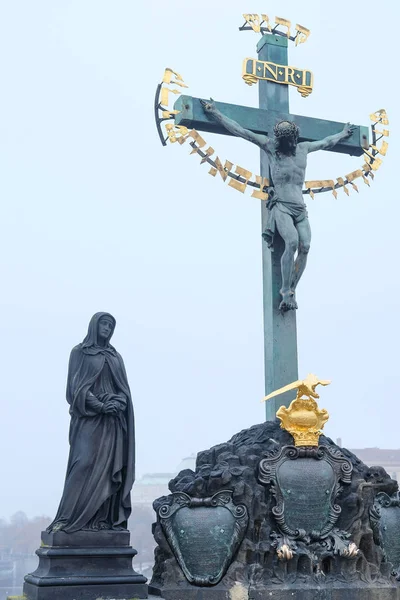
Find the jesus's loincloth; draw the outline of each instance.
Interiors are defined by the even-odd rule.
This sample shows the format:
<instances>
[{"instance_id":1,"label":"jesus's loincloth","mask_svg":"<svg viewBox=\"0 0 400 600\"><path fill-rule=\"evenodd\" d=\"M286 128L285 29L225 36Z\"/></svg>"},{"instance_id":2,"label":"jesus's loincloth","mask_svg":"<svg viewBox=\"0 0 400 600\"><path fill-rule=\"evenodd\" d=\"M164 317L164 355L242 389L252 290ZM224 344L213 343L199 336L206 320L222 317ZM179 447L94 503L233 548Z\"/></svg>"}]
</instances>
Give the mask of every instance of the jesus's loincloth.
<instances>
[{"instance_id":1,"label":"jesus's loincloth","mask_svg":"<svg viewBox=\"0 0 400 600\"><path fill-rule=\"evenodd\" d=\"M298 202L285 201L271 194L269 199L267 202L267 221L265 229L262 235L271 251L273 251L273 246L274 236L277 230L276 221L276 211L282 212L291 216L293 220L294 225L296 225L308 217L306 205Z\"/></svg>"}]
</instances>

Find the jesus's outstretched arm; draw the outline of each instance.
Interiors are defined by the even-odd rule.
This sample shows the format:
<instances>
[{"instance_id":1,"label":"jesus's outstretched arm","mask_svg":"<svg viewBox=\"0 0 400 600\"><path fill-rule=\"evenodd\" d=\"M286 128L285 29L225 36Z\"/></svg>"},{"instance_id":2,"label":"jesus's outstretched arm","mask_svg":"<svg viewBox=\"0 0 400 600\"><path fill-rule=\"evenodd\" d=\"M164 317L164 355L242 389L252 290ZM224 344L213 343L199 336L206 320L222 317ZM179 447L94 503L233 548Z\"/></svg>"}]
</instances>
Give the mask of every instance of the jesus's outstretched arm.
<instances>
[{"instance_id":1,"label":"jesus's outstretched arm","mask_svg":"<svg viewBox=\"0 0 400 600\"><path fill-rule=\"evenodd\" d=\"M243 128L240 124L224 115L217 109L213 100L209 101L201 100L200 101L206 114L210 115L215 120L225 127L225 129L235 136L240 137L255 144L267 152L271 152L271 140L265 135L256 134L250 130Z\"/></svg>"},{"instance_id":2,"label":"jesus's outstretched arm","mask_svg":"<svg viewBox=\"0 0 400 600\"><path fill-rule=\"evenodd\" d=\"M308 153L313 152L320 150L327 150L332 148L338 143L344 139L350 138L355 128L355 126L348 123L344 127L342 131L336 134L327 137L321 140L316 141L312 142L301 142L299 146L306 149Z\"/></svg>"}]
</instances>

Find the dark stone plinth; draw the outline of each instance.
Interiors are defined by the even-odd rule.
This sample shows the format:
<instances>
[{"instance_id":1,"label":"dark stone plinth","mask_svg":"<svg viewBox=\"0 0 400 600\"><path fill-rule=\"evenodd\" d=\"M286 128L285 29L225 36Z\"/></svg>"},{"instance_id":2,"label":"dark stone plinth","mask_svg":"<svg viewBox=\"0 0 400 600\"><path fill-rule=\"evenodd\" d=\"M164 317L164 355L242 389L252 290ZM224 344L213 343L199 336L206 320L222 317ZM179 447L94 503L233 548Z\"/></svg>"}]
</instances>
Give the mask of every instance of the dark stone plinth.
<instances>
[{"instance_id":1,"label":"dark stone plinth","mask_svg":"<svg viewBox=\"0 0 400 600\"><path fill-rule=\"evenodd\" d=\"M60 532L48 533L42 531L42 545L36 552L39 558L39 565L35 572L25 576L24 593L28 600L91 600L102 599L125 600L135 598L147 598L146 578L135 572L132 566L132 559L138 553L129 544L130 535L128 531L111 531L97 532L81 531L71 534Z\"/></svg>"},{"instance_id":2,"label":"dark stone plinth","mask_svg":"<svg viewBox=\"0 0 400 600\"><path fill-rule=\"evenodd\" d=\"M42 547L87 547L129 547L130 543L130 532L127 530L119 531L81 531L71 534L66 533L62 531L52 532L43 531L41 534Z\"/></svg>"},{"instance_id":3,"label":"dark stone plinth","mask_svg":"<svg viewBox=\"0 0 400 600\"><path fill-rule=\"evenodd\" d=\"M400 600L400 589L394 585L381 585L371 586L362 582L357 585L349 586L327 586L322 583L318 586L288 586L284 588L275 586L266 586L259 589L252 587L236 586L230 587L205 588L194 587L191 589L169 588L163 587L162 592L162 599L167 600L281 600ZM149 592L155 596L161 597L161 590L153 586L149 586Z\"/></svg>"},{"instance_id":4,"label":"dark stone plinth","mask_svg":"<svg viewBox=\"0 0 400 600\"><path fill-rule=\"evenodd\" d=\"M167 600L292 600L297 598L303 600L400 600L400 584L383 543L382 526L393 523L375 502L376 497L390 500L397 511L397 485L381 467L370 468L349 451L338 447L328 438L321 436L318 447L294 448L290 435L275 421L260 424L238 433L228 441L198 454L195 471L187 470L181 472L169 484L171 494L154 501L157 518L153 531L157 544L150 592ZM215 529L215 497L226 496L235 508L245 507L248 517L248 525L238 548L232 552L226 543L217 547L216 540L230 532L219 520ZM217 548L227 561L227 567L220 579L212 578L215 564L210 566L210 557ZM180 542L189 533L197 547ZM397 517L390 539L397 539ZM202 507L202 524L198 526L198 507Z\"/></svg>"}]
</instances>

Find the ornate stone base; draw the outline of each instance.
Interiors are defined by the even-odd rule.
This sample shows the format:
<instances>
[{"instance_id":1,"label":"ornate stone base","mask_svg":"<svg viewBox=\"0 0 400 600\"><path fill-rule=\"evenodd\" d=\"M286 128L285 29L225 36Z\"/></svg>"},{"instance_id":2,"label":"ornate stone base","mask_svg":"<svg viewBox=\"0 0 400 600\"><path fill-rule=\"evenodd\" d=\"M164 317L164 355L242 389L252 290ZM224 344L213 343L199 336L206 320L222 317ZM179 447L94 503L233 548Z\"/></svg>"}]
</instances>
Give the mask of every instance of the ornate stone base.
<instances>
[{"instance_id":1,"label":"ornate stone base","mask_svg":"<svg viewBox=\"0 0 400 600\"><path fill-rule=\"evenodd\" d=\"M195 587L191 589L163 588L161 597L165 600L282 600L400 600L400 588L394 585L377 585L373 587L371 585L360 583L350 586L328 586L321 584L321 586L294 585L283 588L276 586L258 588L251 586L250 588L237 584L231 588L221 587L205 588ZM149 592L160 597L160 590L149 585Z\"/></svg>"},{"instance_id":2,"label":"ornate stone base","mask_svg":"<svg viewBox=\"0 0 400 600\"><path fill-rule=\"evenodd\" d=\"M72 534L61 532L52 533L42 532L42 545L36 552L39 558L39 565L35 572L25 576L24 594L28 600L95 600L99 598L103 600L123 600L135 598L147 598L146 578L133 570L132 559L138 553L129 544L130 535L128 531L115 532L111 531L98 532L83 531Z\"/></svg>"}]
</instances>

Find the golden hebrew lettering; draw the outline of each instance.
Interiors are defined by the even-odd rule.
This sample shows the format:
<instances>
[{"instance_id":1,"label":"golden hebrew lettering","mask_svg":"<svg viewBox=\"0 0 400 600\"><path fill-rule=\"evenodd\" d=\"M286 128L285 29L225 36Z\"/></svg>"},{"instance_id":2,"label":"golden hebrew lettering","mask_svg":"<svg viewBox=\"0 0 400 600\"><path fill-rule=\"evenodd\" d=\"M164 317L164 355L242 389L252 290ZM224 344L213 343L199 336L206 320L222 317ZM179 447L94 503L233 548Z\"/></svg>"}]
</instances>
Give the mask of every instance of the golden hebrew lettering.
<instances>
[{"instance_id":1,"label":"golden hebrew lettering","mask_svg":"<svg viewBox=\"0 0 400 600\"><path fill-rule=\"evenodd\" d=\"M338 177L337 180L338 184L342 187L344 192L349 196L349 191L344 182L344 179L342 177Z\"/></svg>"},{"instance_id":2,"label":"golden hebrew lettering","mask_svg":"<svg viewBox=\"0 0 400 600\"><path fill-rule=\"evenodd\" d=\"M334 189L334 186L335 184L333 180L322 180L322 187L326 187Z\"/></svg>"},{"instance_id":3,"label":"golden hebrew lettering","mask_svg":"<svg viewBox=\"0 0 400 600\"><path fill-rule=\"evenodd\" d=\"M214 161L215 167L211 167L209 174L215 177L218 172L218 168L216 167L220 166L222 169L222 164L218 156L217 156L215 160Z\"/></svg>"},{"instance_id":4,"label":"golden hebrew lettering","mask_svg":"<svg viewBox=\"0 0 400 600\"><path fill-rule=\"evenodd\" d=\"M295 40L295 44L296 46L301 43L305 43L307 40L310 34L310 30L298 24L296 24L295 28L297 32Z\"/></svg>"},{"instance_id":5,"label":"golden hebrew lettering","mask_svg":"<svg viewBox=\"0 0 400 600\"><path fill-rule=\"evenodd\" d=\"M177 114L179 114L180 111L174 110L170 111L162 111L162 118L168 119L171 118Z\"/></svg>"},{"instance_id":6,"label":"golden hebrew lettering","mask_svg":"<svg viewBox=\"0 0 400 600\"><path fill-rule=\"evenodd\" d=\"M357 186L354 182L355 179L363 176L363 170L362 172L361 168L350 173L345 176L348 181L357 192L359 191Z\"/></svg>"},{"instance_id":7,"label":"golden hebrew lettering","mask_svg":"<svg viewBox=\"0 0 400 600\"><path fill-rule=\"evenodd\" d=\"M161 90L160 104L163 106L168 107L169 101L169 89L165 87L162 87Z\"/></svg>"},{"instance_id":8,"label":"golden hebrew lettering","mask_svg":"<svg viewBox=\"0 0 400 600\"><path fill-rule=\"evenodd\" d=\"M259 189L255 189L252 193L252 197L265 201L268 200L268 193L263 191L264 187L269 187L270 183L268 178L265 178L258 175L255 176L256 180L257 185L258 183Z\"/></svg>"},{"instance_id":9,"label":"golden hebrew lettering","mask_svg":"<svg viewBox=\"0 0 400 600\"><path fill-rule=\"evenodd\" d=\"M377 171L380 167L381 166L383 161L380 159L375 157L374 161L371 163L370 163L372 170Z\"/></svg>"},{"instance_id":10,"label":"golden hebrew lettering","mask_svg":"<svg viewBox=\"0 0 400 600\"><path fill-rule=\"evenodd\" d=\"M203 148L206 144L206 142L200 135L196 130L191 130L188 135L193 138L193 139L196 143L198 148ZM197 148L195 148L191 153L197 152Z\"/></svg>"},{"instance_id":11,"label":"golden hebrew lettering","mask_svg":"<svg viewBox=\"0 0 400 600\"><path fill-rule=\"evenodd\" d=\"M258 14L243 14L243 16L245 20L252 28L257 34L261 31L260 24L260 18Z\"/></svg>"},{"instance_id":12,"label":"golden hebrew lettering","mask_svg":"<svg viewBox=\"0 0 400 600\"><path fill-rule=\"evenodd\" d=\"M249 171L239 166L237 166L235 170L235 173L242 177L246 180L244 183L241 182L236 179L231 178L228 185L234 188L243 193L245 192L247 185L248 180L251 178L252 173Z\"/></svg>"},{"instance_id":13,"label":"golden hebrew lettering","mask_svg":"<svg viewBox=\"0 0 400 600\"><path fill-rule=\"evenodd\" d=\"M178 135L176 139L177 142L182 145L182 144L186 142L186 141L189 136L189 131L187 127L183 126L176 126L177 133Z\"/></svg>"},{"instance_id":14,"label":"golden hebrew lettering","mask_svg":"<svg viewBox=\"0 0 400 600\"><path fill-rule=\"evenodd\" d=\"M358 169L345 176L349 183L353 182L354 180L355 179L361 177L362 175L363 174L361 169Z\"/></svg>"},{"instance_id":15,"label":"golden hebrew lettering","mask_svg":"<svg viewBox=\"0 0 400 600\"><path fill-rule=\"evenodd\" d=\"M178 94L182 93L181 92L175 89L171 89L163 86L161 89L161 95L160 104L163 106L168 107L169 101L169 93Z\"/></svg>"},{"instance_id":16,"label":"golden hebrew lettering","mask_svg":"<svg viewBox=\"0 0 400 600\"><path fill-rule=\"evenodd\" d=\"M367 162L368 162L368 159L374 160L374 155L367 150L365 150L364 153L364 157Z\"/></svg>"},{"instance_id":17,"label":"golden hebrew lettering","mask_svg":"<svg viewBox=\"0 0 400 600\"><path fill-rule=\"evenodd\" d=\"M365 176L367 173L369 177L373 180L375 176L371 168L371 164L369 163L364 163L362 167L362 169L365 173Z\"/></svg>"},{"instance_id":18,"label":"golden hebrew lettering","mask_svg":"<svg viewBox=\"0 0 400 600\"><path fill-rule=\"evenodd\" d=\"M263 13L261 15L253 13L242 14L247 24L257 33L259 33L265 29L272 33L273 29L270 24L270 20L268 15ZM293 39L296 46L306 42L311 32L309 29L297 23L295 27L296 33ZM291 38L291 21L280 17L275 17L275 27L281 25L287 28L286 37Z\"/></svg>"},{"instance_id":19,"label":"golden hebrew lettering","mask_svg":"<svg viewBox=\"0 0 400 600\"><path fill-rule=\"evenodd\" d=\"M385 109L381 109L371 114L370 117L371 121L375 122L373 123L378 123L378 122L384 125L388 125L389 121Z\"/></svg>"},{"instance_id":20,"label":"golden hebrew lettering","mask_svg":"<svg viewBox=\"0 0 400 600\"><path fill-rule=\"evenodd\" d=\"M264 27L263 23L266 23L265 27L270 31L272 31L270 24L268 15L264 14L261 14L262 24Z\"/></svg>"},{"instance_id":21,"label":"golden hebrew lettering","mask_svg":"<svg viewBox=\"0 0 400 600\"><path fill-rule=\"evenodd\" d=\"M169 140L171 143L175 143L177 140L176 136L175 125L171 123L166 125L166 129Z\"/></svg>"},{"instance_id":22,"label":"golden hebrew lettering","mask_svg":"<svg viewBox=\"0 0 400 600\"><path fill-rule=\"evenodd\" d=\"M263 201L267 201L269 197L268 193L267 192L263 192L259 190L255 189L252 193L252 197Z\"/></svg>"},{"instance_id":23,"label":"golden hebrew lettering","mask_svg":"<svg viewBox=\"0 0 400 600\"><path fill-rule=\"evenodd\" d=\"M164 76L162 80L162 83L170 84L171 82L172 76L175 76L177 80L183 81L183 80L182 76L175 72L171 69L170 68L166 68L164 74Z\"/></svg>"},{"instance_id":24,"label":"golden hebrew lettering","mask_svg":"<svg viewBox=\"0 0 400 600\"><path fill-rule=\"evenodd\" d=\"M381 135L387 137L389 137L389 130L385 129L382 131L376 130L378 129L373 129L373 132L376 134Z\"/></svg>"},{"instance_id":25,"label":"golden hebrew lettering","mask_svg":"<svg viewBox=\"0 0 400 600\"><path fill-rule=\"evenodd\" d=\"M226 181L229 172L233 165L234 164L227 160L226 159L224 167L222 164L219 158L220 157L217 157L214 162L216 167L215 171L214 176L219 172L223 180Z\"/></svg>"},{"instance_id":26,"label":"golden hebrew lettering","mask_svg":"<svg viewBox=\"0 0 400 600\"><path fill-rule=\"evenodd\" d=\"M290 33L291 21L288 20L283 18L277 17L275 17L275 22L277 25L281 25L285 27L287 27L287 34L286 34L288 38L290 37Z\"/></svg>"},{"instance_id":27,"label":"golden hebrew lettering","mask_svg":"<svg viewBox=\"0 0 400 600\"><path fill-rule=\"evenodd\" d=\"M163 78L162 83L168 84L172 84L187 88L188 87L184 82L182 76L171 69L170 68L166 68L164 73L164 77ZM172 78L174 75L175 79L173 81Z\"/></svg>"},{"instance_id":28,"label":"golden hebrew lettering","mask_svg":"<svg viewBox=\"0 0 400 600\"><path fill-rule=\"evenodd\" d=\"M165 125L168 138L171 143L179 142L181 144L185 142L188 136L189 132L187 128L183 126L176 126L171 123Z\"/></svg>"},{"instance_id":29,"label":"golden hebrew lettering","mask_svg":"<svg viewBox=\"0 0 400 600\"><path fill-rule=\"evenodd\" d=\"M305 181L304 185L305 185L306 189L315 188L323 188L327 187L330 188L334 188L334 184L335 185L333 180L311 180L309 181Z\"/></svg>"},{"instance_id":30,"label":"golden hebrew lettering","mask_svg":"<svg viewBox=\"0 0 400 600\"><path fill-rule=\"evenodd\" d=\"M173 71L169 68L166 68L164 74L162 81L162 83L169 84L173 75Z\"/></svg>"},{"instance_id":31,"label":"golden hebrew lettering","mask_svg":"<svg viewBox=\"0 0 400 600\"><path fill-rule=\"evenodd\" d=\"M335 189L335 184L333 180L312 180L310 181L305 181L304 185L309 192L311 197L314 198L314 194L311 189L312 188L316 188L320 189L325 188L332 188L332 192L336 199L337 197L337 192Z\"/></svg>"},{"instance_id":32,"label":"golden hebrew lettering","mask_svg":"<svg viewBox=\"0 0 400 600\"><path fill-rule=\"evenodd\" d=\"M381 165L383 161L370 153L371 152L365 151L364 153L364 157L366 161L371 167L374 171L378 170Z\"/></svg>"},{"instance_id":33,"label":"golden hebrew lettering","mask_svg":"<svg viewBox=\"0 0 400 600\"><path fill-rule=\"evenodd\" d=\"M371 144L371 146L370 147L375 150L379 153L385 157L388 149L388 142L384 141L382 141L382 145L381 148L379 148Z\"/></svg>"},{"instance_id":34,"label":"golden hebrew lettering","mask_svg":"<svg viewBox=\"0 0 400 600\"><path fill-rule=\"evenodd\" d=\"M188 86L182 81L175 80L170 83L173 85L177 85L184 88L188 88Z\"/></svg>"},{"instance_id":35,"label":"golden hebrew lettering","mask_svg":"<svg viewBox=\"0 0 400 600\"><path fill-rule=\"evenodd\" d=\"M205 151L205 155L202 159L200 163L201 164L207 162L208 158L214 154L214 150L211 146Z\"/></svg>"},{"instance_id":36,"label":"golden hebrew lettering","mask_svg":"<svg viewBox=\"0 0 400 600\"><path fill-rule=\"evenodd\" d=\"M229 185L244 194L252 175L250 171L239 166L235 170L237 177L230 173L233 163L226 161L224 167L218 155L214 162L210 158L214 153L214 149L210 145L206 151L199 151L206 146L206 142L195 129L190 131L184 126L178 126L173 123L164 124L167 135L167 139L161 138L163 145L168 140L172 143L184 144L191 136L192 155L198 153L201 157L201 163L210 162L211 166L209 173L214 177L219 173L224 182L230 177ZM380 147L376 145L382 138L389 136L389 129L380 130L373 126L373 130L375 144L371 144L364 149L364 156L365 162L362 167L348 174L345 178L338 176L336 187L333 180L315 180L305 181L305 193L309 194L311 198L315 198L315 193L323 192L331 189L334 196L337 197L336 188L341 187L349 197L348 183L358 192L358 188L354 180L361 177L366 185L370 186L370 180L374 179L374 171L378 170L383 161L377 155L386 156L388 149L388 142L383 140ZM294 84L297 79L310 85L305 87L312 87L312 72L298 69L284 65L277 65L253 59L245 59L245 67L252 70L246 75L255 79L269 79L279 83ZM159 90L159 101L158 108L161 113L162 117L159 121L173 119L181 111L168 109L169 93L180 94L179 90L170 88L160 85ZM268 197L269 180L255 174L255 183L250 183L253 188L252 197L266 201ZM167 67L164 74L163 83L167 85L174 84L184 87L182 76ZM265 29L270 29L268 15L261 14L261 22L258 15L245 15L247 22L255 24L256 28L266 23ZM380 109L369 116L375 124L388 125L389 121L385 109ZM297 24L295 37L296 43L303 43L308 38L310 31ZM291 22L277 17L276 22L287 27L289 36ZM286 81L278 81L284 74ZM302 86L297 84L299 92ZM380 136L377 141L375 136Z\"/></svg>"},{"instance_id":37,"label":"golden hebrew lettering","mask_svg":"<svg viewBox=\"0 0 400 600\"><path fill-rule=\"evenodd\" d=\"M268 178L259 176L260 175L256 175L256 182L260 187L261 190L266 187L269 187L270 185L270 181Z\"/></svg>"}]
</instances>

